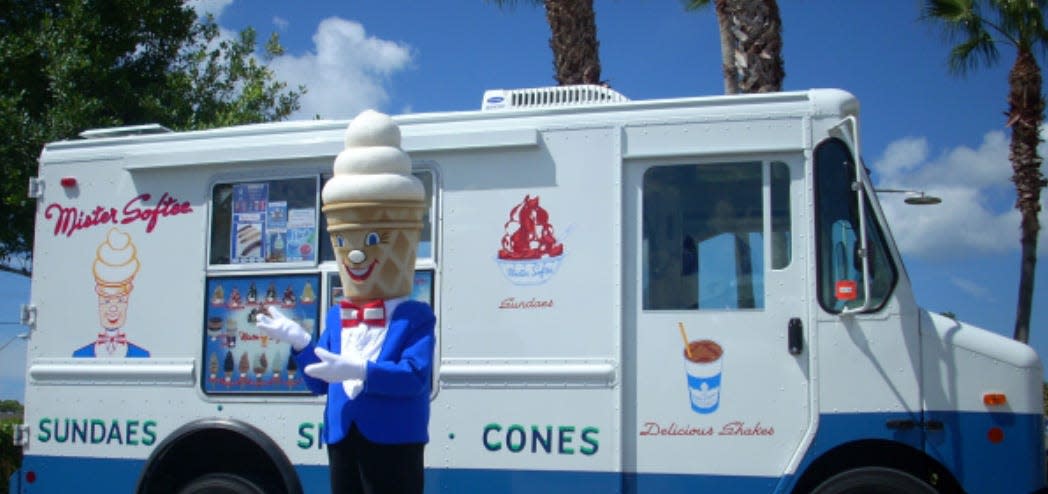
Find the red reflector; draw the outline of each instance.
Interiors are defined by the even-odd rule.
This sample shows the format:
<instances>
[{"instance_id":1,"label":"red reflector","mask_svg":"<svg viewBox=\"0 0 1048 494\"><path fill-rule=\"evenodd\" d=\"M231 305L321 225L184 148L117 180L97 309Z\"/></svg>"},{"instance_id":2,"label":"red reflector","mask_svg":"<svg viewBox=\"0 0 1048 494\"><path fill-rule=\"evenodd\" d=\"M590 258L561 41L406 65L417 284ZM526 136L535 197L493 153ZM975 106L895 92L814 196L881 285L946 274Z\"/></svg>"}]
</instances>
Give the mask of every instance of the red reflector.
<instances>
[{"instance_id":1,"label":"red reflector","mask_svg":"<svg viewBox=\"0 0 1048 494\"><path fill-rule=\"evenodd\" d=\"M36 475L34 471L28 471L25 476L27 483L34 483L36 479Z\"/></svg>"},{"instance_id":2,"label":"red reflector","mask_svg":"<svg viewBox=\"0 0 1048 494\"><path fill-rule=\"evenodd\" d=\"M988 430L987 437L990 442L996 444L1002 442L1004 439L1004 431L999 427L993 427Z\"/></svg>"},{"instance_id":3,"label":"red reflector","mask_svg":"<svg viewBox=\"0 0 1048 494\"><path fill-rule=\"evenodd\" d=\"M1002 393L985 393L983 396L983 401L985 405L990 406L998 406L1005 405L1007 401L1006 395Z\"/></svg>"},{"instance_id":4,"label":"red reflector","mask_svg":"<svg viewBox=\"0 0 1048 494\"><path fill-rule=\"evenodd\" d=\"M77 179L74 177L67 176L60 179L60 186L67 188L75 187L77 184Z\"/></svg>"},{"instance_id":5,"label":"red reflector","mask_svg":"<svg viewBox=\"0 0 1048 494\"><path fill-rule=\"evenodd\" d=\"M835 295L838 300L847 301L855 300L857 297L857 282L853 280L838 280L835 286Z\"/></svg>"}]
</instances>

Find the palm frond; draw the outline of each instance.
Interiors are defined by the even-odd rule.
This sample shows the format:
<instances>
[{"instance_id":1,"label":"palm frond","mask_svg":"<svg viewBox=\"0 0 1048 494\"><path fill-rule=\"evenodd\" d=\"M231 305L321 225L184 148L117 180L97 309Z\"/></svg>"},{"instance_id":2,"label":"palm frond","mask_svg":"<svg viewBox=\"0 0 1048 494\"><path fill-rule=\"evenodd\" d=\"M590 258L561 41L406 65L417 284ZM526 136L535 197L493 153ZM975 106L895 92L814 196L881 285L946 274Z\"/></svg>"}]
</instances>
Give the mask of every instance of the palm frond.
<instances>
[{"instance_id":1,"label":"palm frond","mask_svg":"<svg viewBox=\"0 0 1048 494\"><path fill-rule=\"evenodd\" d=\"M975 4L973 0L927 0L923 10L923 17L937 19L947 23L964 23L972 17L977 15Z\"/></svg>"},{"instance_id":2,"label":"palm frond","mask_svg":"<svg viewBox=\"0 0 1048 494\"><path fill-rule=\"evenodd\" d=\"M499 7L503 7L512 9L513 8L520 4L526 4L536 6L543 4L543 0L483 0L487 3L494 4Z\"/></svg>"},{"instance_id":3,"label":"palm frond","mask_svg":"<svg viewBox=\"0 0 1048 494\"><path fill-rule=\"evenodd\" d=\"M996 44L988 32L982 31L981 33L966 40L952 49L947 63L953 72L960 74L965 74L981 65L991 65L997 61L999 54Z\"/></svg>"},{"instance_id":4,"label":"palm frond","mask_svg":"<svg viewBox=\"0 0 1048 494\"><path fill-rule=\"evenodd\" d=\"M681 0L684 5L685 11L691 11L700 9L705 7L711 4L713 0Z\"/></svg>"}]
</instances>

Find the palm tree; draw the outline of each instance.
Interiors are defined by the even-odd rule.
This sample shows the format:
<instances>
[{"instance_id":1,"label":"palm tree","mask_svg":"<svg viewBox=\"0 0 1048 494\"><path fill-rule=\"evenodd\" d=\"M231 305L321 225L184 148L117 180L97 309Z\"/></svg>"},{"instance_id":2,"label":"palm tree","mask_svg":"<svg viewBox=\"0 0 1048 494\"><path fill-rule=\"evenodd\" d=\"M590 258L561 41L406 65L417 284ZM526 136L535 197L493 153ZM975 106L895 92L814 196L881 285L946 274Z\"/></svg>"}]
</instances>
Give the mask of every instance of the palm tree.
<instances>
[{"instance_id":1,"label":"palm tree","mask_svg":"<svg viewBox=\"0 0 1048 494\"><path fill-rule=\"evenodd\" d=\"M1016 206L1021 216L1021 258L1018 302L1014 338L1023 342L1028 342L1034 286L1041 191L1048 183L1040 170L1042 159L1037 153L1045 103L1041 92L1042 76L1035 54L1036 49L1048 49L1048 33L1045 29L1044 11L1048 0L926 0L924 16L929 19L941 21L947 34L961 41L951 50L948 61L952 71L961 75L981 64L992 65L999 59L998 46L1003 44L1016 49L1016 58L1010 70L1007 120L1006 125L1011 128L1010 159L1013 170L1012 180L1017 190Z\"/></svg>"},{"instance_id":2,"label":"palm tree","mask_svg":"<svg viewBox=\"0 0 1048 494\"><path fill-rule=\"evenodd\" d=\"M782 29L779 9L775 0L684 0L686 10L696 10L707 6L712 2L715 6L720 34L725 94L773 92L780 91L785 76L783 60L781 56L782 44Z\"/></svg>"},{"instance_id":3,"label":"palm tree","mask_svg":"<svg viewBox=\"0 0 1048 494\"><path fill-rule=\"evenodd\" d=\"M781 90L785 72L781 54L782 44L780 15L776 0L712 0L717 14L721 45L722 67L726 94L777 92ZM751 244L746 234L736 234L734 239L736 260L745 261L751 259ZM737 300L741 306L753 307L755 297L753 283L741 282L737 285ZM736 264L737 280L750 280L752 267L747 261ZM711 0L684 0L686 10L690 11L709 6Z\"/></svg>"},{"instance_id":4,"label":"palm tree","mask_svg":"<svg viewBox=\"0 0 1048 494\"><path fill-rule=\"evenodd\" d=\"M559 85L594 84L601 84L601 69L598 51L599 43L597 39L595 13L593 7L593 0L527 0L534 5L544 5L551 32L550 45L554 58L555 79ZM519 0L487 0L500 6L508 6L516 4Z\"/></svg>"}]
</instances>

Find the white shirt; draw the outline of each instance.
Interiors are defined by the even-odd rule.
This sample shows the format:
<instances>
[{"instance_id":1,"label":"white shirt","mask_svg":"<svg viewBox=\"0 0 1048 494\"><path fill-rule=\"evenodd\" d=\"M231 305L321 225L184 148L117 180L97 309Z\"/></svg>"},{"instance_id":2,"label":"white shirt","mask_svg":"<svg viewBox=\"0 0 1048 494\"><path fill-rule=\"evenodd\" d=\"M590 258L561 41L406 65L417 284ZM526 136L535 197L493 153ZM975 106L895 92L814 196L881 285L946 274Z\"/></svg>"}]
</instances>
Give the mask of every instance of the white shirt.
<instances>
[{"instance_id":1,"label":"white shirt","mask_svg":"<svg viewBox=\"0 0 1048 494\"><path fill-rule=\"evenodd\" d=\"M370 325L362 322L355 327L341 328L341 347L344 353L347 349L351 349L359 353L366 361L375 362L380 354L387 332L389 322L391 317L398 305L408 299L408 296L384 300L385 308L384 316L386 324L382 326ZM355 398L363 390L364 380L360 379L352 379L341 382L350 399Z\"/></svg>"}]
</instances>

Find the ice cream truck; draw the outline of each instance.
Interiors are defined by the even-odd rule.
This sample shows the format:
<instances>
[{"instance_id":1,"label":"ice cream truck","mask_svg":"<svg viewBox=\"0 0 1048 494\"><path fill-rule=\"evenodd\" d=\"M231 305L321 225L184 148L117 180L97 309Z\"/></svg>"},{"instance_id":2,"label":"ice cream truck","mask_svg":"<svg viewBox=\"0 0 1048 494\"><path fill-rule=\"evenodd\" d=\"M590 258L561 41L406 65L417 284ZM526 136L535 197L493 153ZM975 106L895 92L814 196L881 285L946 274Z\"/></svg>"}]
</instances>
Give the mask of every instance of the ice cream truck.
<instances>
[{"instance_id":1,"label":"ice cream truck","mask_svg":"<svg viewBox=\"0 0 1048 494\"><path fill-rule=\"evenodd\" d=\"M633 101L605 87L580 86L487 92L481 110L395 116L413 172L425 186L425 209L411 296L432 304L437 320L425 478L427 492L816 493L1027 493L1046 487L1041 359L1029 346L918 307L907 273L860 157L857 100L842 90ZM309 394L287 344L259 332L254 321L267 306L277 306L315 336L325 331L323 313L342 293L318 196L342 147L346 121L303 121L177 133L155 126L97 130L44 147L30 196L37 202L33 280L22 320L29 328L25 422L16 432L25 460L9 482L12 493L106 492L171 493L328 493L322 398Z\"/></svg>"}]
</instances>

